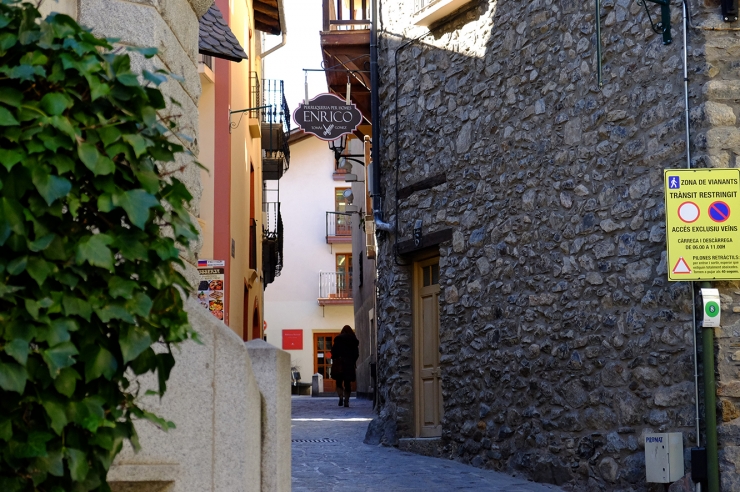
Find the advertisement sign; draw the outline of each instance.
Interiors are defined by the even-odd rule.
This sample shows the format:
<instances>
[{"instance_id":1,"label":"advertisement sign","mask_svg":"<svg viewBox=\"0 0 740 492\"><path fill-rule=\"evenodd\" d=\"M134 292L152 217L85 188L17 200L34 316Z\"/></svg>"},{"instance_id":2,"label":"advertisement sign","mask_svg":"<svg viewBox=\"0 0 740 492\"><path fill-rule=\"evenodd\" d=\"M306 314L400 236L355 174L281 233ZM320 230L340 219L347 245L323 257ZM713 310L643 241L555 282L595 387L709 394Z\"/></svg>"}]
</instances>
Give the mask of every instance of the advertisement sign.
<instances>
[{"instance_id":1,"label":"advertisement sign","mask_svg":"<svg viewBox=\"0 0 740 492\"><path fill-rule=\"evenodd\" d=\"M283 329L282 332L282 350L303 350L303 329Z\"/></svg>"},{"instance_id":2,"label":"advertisement sign","mask_svg":"<svg viewBox=\"0 0 740 492\"><path fill-rule=\"evenodd\" d=\"M676 169L664 171L668 281L729 280L740 279L740 169Z\"/></svg>"},{"instance_id":3,"label":"advertisement sign","mask_svg":"<svg viewBox=\"0 0 740 492\"><path fill-rule=\"evenodd\" d=\"M213 316L220 320L224 321L225 303L224 290L225 268L225 261L221 260L198 260L199 282L197 293L197 297L200 304L206 309L210 311Z\"/></svg>"},{"instance_id":4,"label":"advertisement sign","mask_svg":"<svg viewBox=\"0 0 740 492\"><path fill-rule=\"evenodd\" d=\"M305 104L300 104L293 114L294 121L304 132L312 134L322 140L329 141L335 140L341 136L355 131L363 119L361 112L354 103L347 105L345 100L333 94L320 94Z\"/></svg>"}]
</instances>

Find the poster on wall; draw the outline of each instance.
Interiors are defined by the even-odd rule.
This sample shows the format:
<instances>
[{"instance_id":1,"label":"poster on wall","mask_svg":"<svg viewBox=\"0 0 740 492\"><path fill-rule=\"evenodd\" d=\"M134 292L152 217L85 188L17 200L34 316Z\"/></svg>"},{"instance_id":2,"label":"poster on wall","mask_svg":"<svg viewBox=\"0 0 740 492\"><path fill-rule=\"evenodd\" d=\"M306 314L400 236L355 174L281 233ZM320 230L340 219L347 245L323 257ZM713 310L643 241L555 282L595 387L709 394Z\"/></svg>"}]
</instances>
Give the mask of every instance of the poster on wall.
<instances>
[{"instance_id":1,"label":"poster on wall","mask_svg":"<svg viewBox=\"0 0 740 492\"><path fill-rule=\"evenodd\" d=\"M198 260L199 282L197 293L197 297L200 304L219 320L224 320L225 304L224 288L225 268L225 260Z\"/></svg>"}]
</instances>

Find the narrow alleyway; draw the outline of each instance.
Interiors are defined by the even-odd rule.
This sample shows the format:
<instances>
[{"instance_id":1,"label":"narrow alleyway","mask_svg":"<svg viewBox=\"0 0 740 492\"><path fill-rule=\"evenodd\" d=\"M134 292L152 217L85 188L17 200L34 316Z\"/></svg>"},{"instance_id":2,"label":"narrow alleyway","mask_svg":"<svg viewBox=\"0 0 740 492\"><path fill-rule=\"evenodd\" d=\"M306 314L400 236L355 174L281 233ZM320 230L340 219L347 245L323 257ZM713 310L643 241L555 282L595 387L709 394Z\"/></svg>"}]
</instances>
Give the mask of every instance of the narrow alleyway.
<instances>
[{"instance_id":1,"label":"narrow alleyway","mask_svg":"<svg viewBox=\"0 0 740 492\"><path fill-rule=\"evenodd\" d=\"M328 492L336 491L379 492L443 491L460 490L502 492L553 492L561 489L551 485L541 485L493 471L483 470L448 460L422 456L382 446L370 446L362 443L368 423L373 417L371 401L351 399L351 408L338 407L335 398L292 397L292 491L297 492L317 491Z\"/></svg>"}]
</instances>

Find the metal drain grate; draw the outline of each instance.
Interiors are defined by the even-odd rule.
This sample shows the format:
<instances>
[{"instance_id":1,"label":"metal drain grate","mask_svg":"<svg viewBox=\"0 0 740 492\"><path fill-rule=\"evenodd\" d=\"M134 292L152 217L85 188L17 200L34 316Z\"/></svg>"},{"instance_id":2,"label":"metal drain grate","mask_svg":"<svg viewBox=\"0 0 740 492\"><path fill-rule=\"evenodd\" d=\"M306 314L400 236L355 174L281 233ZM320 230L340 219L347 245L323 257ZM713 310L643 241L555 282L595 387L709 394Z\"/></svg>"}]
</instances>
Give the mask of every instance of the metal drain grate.
<instances>
[{"instance_id":1,"label":"metal drain grate","mask_svg":"<svg viewBox=\"0 0 740 492\"><path fill-rule=\"evenodd\" d=\"M334 443L339 442L335 439L324 438L322 439L294 439L293 438L292 443Z\"/></svg>"}]
</instances>

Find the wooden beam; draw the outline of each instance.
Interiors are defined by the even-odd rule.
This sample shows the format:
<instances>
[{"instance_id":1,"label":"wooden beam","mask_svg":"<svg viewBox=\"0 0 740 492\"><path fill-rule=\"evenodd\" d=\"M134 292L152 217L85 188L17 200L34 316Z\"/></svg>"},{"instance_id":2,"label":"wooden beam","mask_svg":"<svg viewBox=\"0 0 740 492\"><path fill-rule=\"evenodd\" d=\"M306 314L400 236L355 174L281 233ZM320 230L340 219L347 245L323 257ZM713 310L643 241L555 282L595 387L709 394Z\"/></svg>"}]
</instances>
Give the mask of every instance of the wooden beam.
<instances>
[{"instance_id":1,"label":"wooden beam","mask_svg":"<svg viewBox=\"0 0 740 492\"><path fill-rule=\"evenodd\" d=\"M275 29L274 26L273 26L266 24L260 22L255 19L255 29L260 30L258 31L266 32L273 35L280 35L280 29Z\"/></svg>"},{"instance_id":2,"label":"wooden beam","mask_svg":"<svg viewBox=\"0 0 740 492\"><path fill-rule=\"evenodd\" d=\"M266 25L272 26L280 32L280 26L279 19L273 18L259 12L255 12L254 15L255 23L259 22Z\"/></svg>"},{"instance_id":3,"label":"wooden beam","mask_svg":"<svg viewBox=\"0 0 740 492\"><path fill-rule=\"evenodd\" d=\"M271 7L261 2L255 2L254 7L255 13L259 12L275 19L279 19L279 11L275 5L275 7Z\"/></svg>"},{"instance_id":4,"label":"wooden beam","mask_svg":"<svg viewBox=\"0 0 740 492\"><path fill-rule=\"evenodd\" d=\"M435 175L399 189L398 194L399 200L404 200L416 191L420 191L432 188L441 184L446 183L446 174L442 173L442 174Z\"/></svg>"},{"instance_id":5,"label":"wooden beam","mask_svg":"<svg viewBox=\"0 0 740 492\"><path fill-rule=\"evenodd\" d=\"M331 31L321 32L321 46L332 45L365 45L365 48L369 54L370 34L370 29L364 30Z\"/></svg>"},{"instance_id":6,"label":"wooden beam","mask_svg":"<svg viewBox=\"0 0 740 492\"><path fill-rule=\"evenodd\" d=\"M452 240L452 228L448 228L442 230L422 235L420 243L417 247L413 239L411 239L399 242L396 246L396 252L400 255L406 255L412 253L441 244L443 242Z\"/></svg>"}]
</instances>

